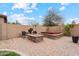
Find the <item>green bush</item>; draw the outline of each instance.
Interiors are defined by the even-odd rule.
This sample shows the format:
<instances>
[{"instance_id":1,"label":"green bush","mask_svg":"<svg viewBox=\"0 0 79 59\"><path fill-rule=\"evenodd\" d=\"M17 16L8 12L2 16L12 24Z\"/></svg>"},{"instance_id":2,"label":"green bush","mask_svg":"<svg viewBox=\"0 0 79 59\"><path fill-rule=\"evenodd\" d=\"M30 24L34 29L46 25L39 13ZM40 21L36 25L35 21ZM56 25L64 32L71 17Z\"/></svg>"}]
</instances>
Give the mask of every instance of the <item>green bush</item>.
<instances>
[{"instance_id":1,"label":"green bush","mask_svg":"<svg viewBox=\"0 0 79 59\"><path fill-rule=\"evenodd\" d=\"M65 28L64 35L69 36L71 35L71 29L73 26L73 24L68 24L64 26L66 27Z\"/></svg>"},{"instance_id":2,"label":"green bush","mask_svg":"<svg viewBox=\"0 0 79 59\"><path fill-rule=\"evenodd\" d=\"M17 53L12 51L0 51L0 56L19 56L21 55Z\"/></svg>"}]
</instances>

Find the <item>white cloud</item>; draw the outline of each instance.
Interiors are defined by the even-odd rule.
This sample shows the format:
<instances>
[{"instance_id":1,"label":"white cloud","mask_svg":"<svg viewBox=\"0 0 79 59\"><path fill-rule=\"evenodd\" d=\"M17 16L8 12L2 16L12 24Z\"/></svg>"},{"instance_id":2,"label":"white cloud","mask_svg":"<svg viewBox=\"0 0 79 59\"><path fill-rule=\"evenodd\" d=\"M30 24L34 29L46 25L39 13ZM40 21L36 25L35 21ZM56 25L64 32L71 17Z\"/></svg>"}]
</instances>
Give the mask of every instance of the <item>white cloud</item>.
<instances>
[{"instance_id":1,"label":"white cloud","mask_svg":"<svg viewBox=\"0 0 79 59\"><path fill-rule=\"evenodd\" d=\"M12 8L12 10L17 9L23 9L24 11L24 12L28 13L32 12L32 11L37 9L37 4L35 3L30 4L32 3L15 3Z\"/></svg>"},{"instance_id":2,"label":"white cloud","mask_svg":"<svg viewBox=\"0 0 79 59\"><path fill-rule=\"evenodd\" d=\"M70 4L68 3L61 3L62 6L66 6Z\"/></svg>"},{"instance_id":3,"label":"white cloud","mask_svg":"<svg viewBox=\"0 0 79 59\"><path fill-rule=\"evenodd\" d=\"M66 9L66 6L70 5L68 4L70 3L61 3L61 8L60 6L59 11L62 11Z\"/></svg>"},{"instance_id":4,"label":"white cloud","mask_svg":"<svg viewBox=\"0 0 79 59\"><path fill-rule=\"evenodd\" d=\"M73 21L73 20L77 23L79 23L79 18L72 18L71 21Z\"/></svg>"},{"instance_id":5,"label":"white cloud","mask_svg":"<svg viewBox=\"0 0 79 59\"><path fill-rule=\"evenodd\" d=\"M27 17L23 15L25 14L14 14L10 16L7 18L14 20L19 20L17 21L24 25L27 25L32 24L30 23L36 19L33 17Z\"/></svg>"},{"instance_id":6,"label":"white cloud","mask_svg":"<svg viewBox=\"0 0 79 59\"><path fill-rule=\"evenodd\" d=\"M36 9L37 9L37 4L36 3L32 3L32 4L31 8Z\"/></svg>"},{"instance_id":7,"label":"white cloud","mask_svg":"<svg viewBox=\"0 0 79 59\"><path fill-rule=\"evenodd\" d=\"M16 9L16 8L20 9L25 7L27 5L24 3L15 3L12 8L12 10Z\"/></svg>"},{"instance_id":8,"label":"white cloud","mask_svg":"<svg viewBox=\"0 0 79 59\"><path fill-rule=\"evenodd\" d=\"M7 12L3 12L3 15L7 15Z\"/></svg>"},{"instance_id":9,"label":"white cloud","mask_svg":"<svg viewBox=\"0 0 79 59\"><path fill-rule=\"evenodd\" d=\"M61 6L59 10L62 11L65 9L65 6L62 6L62 8Z\"/></svg>"},{"instance_id":10,"label":"white cloud","mask_svg":"<svg viewBox=\"0 0 79 59\"><path fill-rule=\"evenodd\" d=\"M72 23L72 21L76 21L74 22L79 23L79 18L71 18L67 20L66 23Z\"/></svg>"},{"instance_id":11,"label":"white cloud","mask_svg":"<svg viewBox=\"0 0 79 59\"><path fill-rule=\"evenodd\" d=\"M39 16L39 18L43 18L43 16Z\"/></svg>"},{"instance_id":12,"label":"white cloud","mask_svg":"<svg viewBox=\"0 0 79 59\"><path fill-rule=\"evenodd\" d=\"M24 11L24 13L30 13L34 11L32 10L26 10L28 11Z\"/></svg>"},{"instance_id":13,"label":"white cloud","mask_svg":"<svg viewBox=\"0 0 79 59\"><path fill-rule=\"evenodd\" d=\"M13 14L12 10L10 13L11 14Z\"/></svg>"},{"instance_id":14,"label":"white cloud","mask_svg":"<svg viewBox=\"0 0 79 59\"><path fill-rule=\"evenodd\" d=\"M50 7L49 6L48 11L53 10L53 9L54 8Z\"/></svg>"}]
</instances>

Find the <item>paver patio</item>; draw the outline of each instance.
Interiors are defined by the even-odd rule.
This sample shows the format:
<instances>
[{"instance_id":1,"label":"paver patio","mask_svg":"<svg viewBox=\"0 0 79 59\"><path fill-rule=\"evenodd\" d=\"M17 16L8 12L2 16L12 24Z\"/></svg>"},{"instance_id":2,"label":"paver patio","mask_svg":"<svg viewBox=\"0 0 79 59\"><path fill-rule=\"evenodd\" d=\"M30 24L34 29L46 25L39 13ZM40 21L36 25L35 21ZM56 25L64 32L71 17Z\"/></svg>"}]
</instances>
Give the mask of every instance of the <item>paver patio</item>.
<instances>
[{"instance_id":1,"label":"paver patio","mask_svg":"<svg viewBox=\"0 0 79 59\"><path fill-rule=\"evenodd\" d=\"M44 38L44 41L37 43L35 43L27 39L17 38L10 39L8 40L4 40L0 41L0 49L10 49L15 50L21 52L27 56L27 55L32 56L77 56L78 55L79 57L79 43L76 44L72 42L72 41L71 37L66 37L64 36L55 40L46 38Z\"/></svg>"}]
</instances>

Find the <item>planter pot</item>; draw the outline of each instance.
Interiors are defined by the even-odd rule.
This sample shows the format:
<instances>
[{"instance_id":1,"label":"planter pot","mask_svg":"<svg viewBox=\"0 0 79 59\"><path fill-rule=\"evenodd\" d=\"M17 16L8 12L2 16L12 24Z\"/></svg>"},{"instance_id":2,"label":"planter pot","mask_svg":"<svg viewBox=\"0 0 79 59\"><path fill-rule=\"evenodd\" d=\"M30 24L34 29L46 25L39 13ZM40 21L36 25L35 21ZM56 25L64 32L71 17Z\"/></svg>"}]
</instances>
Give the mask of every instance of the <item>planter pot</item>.
<instances>
[{"instance_id":1,"label":"planter pot","mask_svg":"<svg viewBox=\"0 0 79 59\"><path fill-rule=\"evenodd\" d=\"M78 43L78 36L72 36L72 40L74 43Z\"/></svg>"},{"instance_id":2,"label":"planter pot","mask_svg":"<svg viewBox=\"0 0 79 59\"><path fill-rule=\"evenodd\" d=\"M22 31L22 35L25 36L26 34L26 32L24 31Z\"/></svg>"}]
</instances>

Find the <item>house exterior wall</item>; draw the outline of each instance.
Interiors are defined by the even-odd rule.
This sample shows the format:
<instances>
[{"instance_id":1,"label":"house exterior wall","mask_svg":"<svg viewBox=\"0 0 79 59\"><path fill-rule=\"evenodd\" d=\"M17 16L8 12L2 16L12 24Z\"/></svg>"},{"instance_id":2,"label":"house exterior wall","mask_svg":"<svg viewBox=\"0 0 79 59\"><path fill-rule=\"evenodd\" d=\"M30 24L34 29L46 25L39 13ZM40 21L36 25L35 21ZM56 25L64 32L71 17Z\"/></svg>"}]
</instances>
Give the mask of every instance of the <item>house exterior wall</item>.
<instances>
[{"instance_id":1,"label":"house exterior wall","mask_svg":"<svg viewBox=\"0 0 79 59\"><path fill-rule=\"evenodd\" d=\"M6 23L2 23L2 31L1 29L2 34L1 37L2 35L2 40L8 39L7 38L7 24Z\"/></svg>"},{"instance_id":2,"label":"house exterior wall","mask_svg":"<svg viewBox=\"0 0 79 59\"><path fill-rule=\"evenodd\" d=\"M7 29L6 25L5 20L7 21L7 16L0 14L0 40L6 39L6 29L7 31L6 27Z\"/></svg>"}]
</instances>

